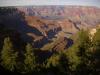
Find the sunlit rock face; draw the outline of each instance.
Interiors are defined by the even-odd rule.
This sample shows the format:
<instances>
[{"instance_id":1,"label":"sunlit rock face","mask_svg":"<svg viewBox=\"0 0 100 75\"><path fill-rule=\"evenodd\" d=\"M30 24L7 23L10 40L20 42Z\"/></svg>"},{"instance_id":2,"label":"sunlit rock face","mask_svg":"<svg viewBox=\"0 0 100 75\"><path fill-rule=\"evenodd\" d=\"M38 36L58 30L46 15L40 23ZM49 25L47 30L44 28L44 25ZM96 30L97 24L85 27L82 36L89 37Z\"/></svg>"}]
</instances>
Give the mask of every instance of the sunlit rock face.
<instances>
[{"instance_id":1,"label":"sunlit rock face","mask_svg":"<svg viewBox=\"0 0 100 75\"><path fill-rule=\"evenodd\" d=\"M10 28L14 29L20 33L24 41L30 42L35 46L33 47L37 47L41 48L45 46L45 45L49 43L54 42L53 39L57 39L60 38L59 41L61 41L61 44L59 44L64 46L60 47L58 44L52 49L57 50L63 48L63 49L67 48L68 44L67 41L71 39L68 39L70 36L77 33L79 30L84 29L86 29L85 30L94 28L96 25L100 24L100 8L92 7L74 6L30 6L26 7L22 6L24 7L14 7L0 8L0 24L2 24ZM95 30L93 30L92 34L94 34ZM67 39L65 39L66 37ZM71 41L72 43L72 40Z\"/></svg>"}]
</instances>

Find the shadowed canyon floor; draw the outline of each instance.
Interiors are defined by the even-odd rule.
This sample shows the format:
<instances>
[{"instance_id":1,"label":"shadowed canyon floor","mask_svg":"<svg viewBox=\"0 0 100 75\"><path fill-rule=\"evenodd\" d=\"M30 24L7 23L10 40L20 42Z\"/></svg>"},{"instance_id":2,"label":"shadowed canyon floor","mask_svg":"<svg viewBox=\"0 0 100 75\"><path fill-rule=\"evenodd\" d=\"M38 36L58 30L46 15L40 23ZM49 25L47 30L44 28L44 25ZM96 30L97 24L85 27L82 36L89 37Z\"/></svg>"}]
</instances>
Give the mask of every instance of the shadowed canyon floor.
<instances>
[{"instance_id":1,"label":"shadowed canyon floor","mask_svg":"<svg viewBox=\"0 0 100 75\"><path fill-rule=\"evenodd\" d=\"M24 7L5 7L0 8L0 24L5 26L6 27L10 29L13 29L17 31L20 35L24 42L25 41L30 42L32 43L34 47L39 48L44 48L48 45L45 45L55 41L53 39L63 38L61 39L67 38L64 40L60 40L68 46L61 48L60 49L68 48L66 47L70 46L70 43L66 43L72 39L69 40L69 37L74 34L81 29L90 29L94 27L100 23L100 9L96 7L91 7L83 6L85 7L79 6L45 6L32 6L26 7L22 6ZM58 45L57 47L58 49L60 47Z\"/></svg>"}]
</instances>

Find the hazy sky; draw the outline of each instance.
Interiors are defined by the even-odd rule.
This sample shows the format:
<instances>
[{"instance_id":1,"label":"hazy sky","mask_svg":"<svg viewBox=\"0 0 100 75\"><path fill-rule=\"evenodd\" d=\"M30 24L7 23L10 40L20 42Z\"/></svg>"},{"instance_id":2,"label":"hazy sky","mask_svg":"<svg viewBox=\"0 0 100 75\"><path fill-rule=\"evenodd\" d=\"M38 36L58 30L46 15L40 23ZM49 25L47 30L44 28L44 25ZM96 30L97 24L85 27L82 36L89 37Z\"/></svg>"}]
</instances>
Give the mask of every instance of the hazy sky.
<instances>
[{"instance_id":1,"label":"hazy sky","mask_svg":"<svg viewBox=\"0 0 100 75\"><path fill-rule=\"evenodd\" d=\"M95 6L100 7L100 0L0 0L0 6L18 6L31 5L77 5L90 6Z\"/></svg>"}]
</instances>

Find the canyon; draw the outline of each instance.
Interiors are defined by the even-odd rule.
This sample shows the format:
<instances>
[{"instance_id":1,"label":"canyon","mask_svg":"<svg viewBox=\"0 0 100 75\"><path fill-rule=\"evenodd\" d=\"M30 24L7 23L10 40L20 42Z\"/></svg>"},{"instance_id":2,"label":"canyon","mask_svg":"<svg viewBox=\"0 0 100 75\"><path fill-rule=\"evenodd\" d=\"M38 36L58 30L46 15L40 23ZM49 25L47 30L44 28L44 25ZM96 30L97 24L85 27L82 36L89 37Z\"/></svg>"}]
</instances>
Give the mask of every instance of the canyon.
<instances>
[{"instance_id":1,"label":"canyon","mask_svg":"<svg viewBox=\"0 0 100 75\"><path fill-rule=\"evenodd\" d=\"M62 50L66 49L72 45L73 44L73 40L70 37L75 34L82 29L86 30L94 28L100 24L100 8L96 7L82 6L20 6L22 7L18 6L20 7L1 7L0 10L0 25L3 25L9 29L13 29L19 33L22 39L26 42L31 42L33 46L33 47L38 48L42 48L40 49L46 50L51 49L55 51L56 50Z\"/></svg>"}]
</instances>

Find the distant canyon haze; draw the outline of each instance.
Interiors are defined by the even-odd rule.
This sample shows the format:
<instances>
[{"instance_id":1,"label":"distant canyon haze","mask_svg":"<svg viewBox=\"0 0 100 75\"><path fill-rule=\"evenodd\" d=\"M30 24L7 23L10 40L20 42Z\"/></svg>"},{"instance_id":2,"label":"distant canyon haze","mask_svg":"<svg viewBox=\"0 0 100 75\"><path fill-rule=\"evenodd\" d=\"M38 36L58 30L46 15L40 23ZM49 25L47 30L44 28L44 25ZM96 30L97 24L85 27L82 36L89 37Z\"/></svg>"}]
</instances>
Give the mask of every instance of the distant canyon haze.
<instances>
[{"instance_id":1,"label":"distant canyon haze","mask_svg":"<svg viewBox=\"0 0 100 75\"><path fill-rule=\"evenodd\" d=\"M100 24L100 8L96 7L84 6L20 6L18 7L0 7L0 25L1 27L4 26L10 29L12 29L16 31L12 34L20 34L20 35L23 40L23 41L32 43L33 46L37 48L40 48L44 50L48 49L49 45L51 49L56 50L61 50L66 49L72 45L73 44L73 40L70 37L75 34L82 29L84 29L85 30L94 28ZM2 36L4 35L0 36L0 37L4 37Z\"/></svg>"}]
</instances>

